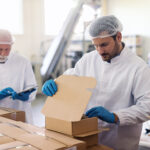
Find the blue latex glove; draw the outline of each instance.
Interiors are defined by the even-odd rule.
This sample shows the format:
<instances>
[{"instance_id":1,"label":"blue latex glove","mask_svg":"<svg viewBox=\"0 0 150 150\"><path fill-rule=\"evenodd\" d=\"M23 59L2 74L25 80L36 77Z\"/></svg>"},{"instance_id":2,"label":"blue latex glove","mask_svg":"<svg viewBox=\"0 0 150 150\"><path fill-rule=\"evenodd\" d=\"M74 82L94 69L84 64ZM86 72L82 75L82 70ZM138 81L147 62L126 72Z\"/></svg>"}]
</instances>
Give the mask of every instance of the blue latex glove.
<instances>
[{"instance_id":1,"label":"blue latex glove","mask_svg":"<svg viewBox=\"0 0 150 150\"><path fill-rule=\"evenodd\" d=\"M87 111L85 115L89 117L89 118L93 117L97 117L104 121L105 121L109 123L115 123L115 115L107 110L103 107L101 106L97 106L99 107L94 107Z\"/></svg>"},{"instance_id":2,"label":"blue latex glove","mask_svg":"<svg viewBox=\"0 0 150 150\"><path fill-rule=\"evenodd\" d=\"M32 92L36 90L37 89L32 89L32 90L25 92L19 93L19 94L14 91L12 94L12 99L15 100L17 99L23 101L28 101L29 99L29 97Z\"/></svg>"},{"instance_id":3,"label":"blue latex glove","mask_svg":"<svg viewBox=\"0 0 150 150\"><path fill-rule=\"evenodd\" d=\"M9 88L6 88L1 91L0 92L0 100L1 100L6 97L10 96L14 91L11 87L7 87Z\"/></svg>"},{"instance_id":4,"label":"blue latex glove","mask_svg":"<svg viewBox=\"0 0 150 150\"><path fill-rule=\"evenodd\" d=\"M49 80L45 82L42 88L42 92L46 95L49 96L53 96L57 91L57 86L54 80Z\"/></svg>"}]
</instances>

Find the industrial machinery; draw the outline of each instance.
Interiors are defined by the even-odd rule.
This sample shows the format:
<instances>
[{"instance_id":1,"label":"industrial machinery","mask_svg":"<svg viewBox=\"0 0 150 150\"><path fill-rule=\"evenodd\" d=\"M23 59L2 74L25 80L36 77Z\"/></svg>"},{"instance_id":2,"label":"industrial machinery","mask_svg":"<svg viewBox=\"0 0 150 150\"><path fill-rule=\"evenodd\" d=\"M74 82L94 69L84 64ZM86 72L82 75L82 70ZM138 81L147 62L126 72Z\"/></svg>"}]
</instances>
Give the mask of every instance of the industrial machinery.
<instances>
[{"instance_id":1,"label":"industrial machinery","mask_svg":"<svg viewBox=\"0 0 150 150\"><path fill-rule=\"evenodd\" d=\"M69 14L60 32L56 37L53 42L52 42L50 47L48 50L46 55L45 55L41 69L41 73L43 80L44 81L45 81L51 78L55 78L61 74L62 74L64 70L62 70L62 64L61 59L62 61L62 56L65 55L64 53L70 41L73 31L80 16L80 13L82 9L82 7L84 3L88 3L91 5L96 6L100 4L100 0L85 0L87 1L81 0L76 0L76 7L73 8Z\"/></svg>"}]
</instances>

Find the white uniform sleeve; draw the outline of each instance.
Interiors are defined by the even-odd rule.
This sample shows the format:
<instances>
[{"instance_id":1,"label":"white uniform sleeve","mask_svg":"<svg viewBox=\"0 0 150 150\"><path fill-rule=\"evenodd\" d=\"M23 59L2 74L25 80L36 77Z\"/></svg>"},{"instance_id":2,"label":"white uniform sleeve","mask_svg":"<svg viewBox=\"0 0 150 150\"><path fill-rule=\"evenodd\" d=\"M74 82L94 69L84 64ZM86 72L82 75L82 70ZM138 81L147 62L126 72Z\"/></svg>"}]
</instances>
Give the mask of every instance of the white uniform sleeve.
<instances>
[{"instance_id":1,"label":"white uniform sleeve","mask_svg":"<svg viewBox=\"0 0 150 150\"><path fill-rule=\"evenodd\" d=\"M26 65L25 72L25 80L23 81L25 81L24 85L24 89L27 89L33 87L37 85L35 77L33 71L32 67L30 62L28 61ZM35 91L31 93L28 101L26 102L30 102L34 100L36 95L36 92L38 91Z\"/></svg>"},{"instance_id":2,"label":"white uniform sleeve","mask_svg":"<svg viewBox=\"0 0 150 150\"><path fill-rule=\"evenodd\" d=\"M150 78L150 68L147 67L149 66L146 66L142 68L138 69L135 75L134 82L133 80L132 94L134 102L135 105L133 105L130 107L124 109L118 110L120 111L115 112L118 116L120 120L120 125L130 125L134 124L141 123L150 119Z\"/></svg>"}]
</instances>

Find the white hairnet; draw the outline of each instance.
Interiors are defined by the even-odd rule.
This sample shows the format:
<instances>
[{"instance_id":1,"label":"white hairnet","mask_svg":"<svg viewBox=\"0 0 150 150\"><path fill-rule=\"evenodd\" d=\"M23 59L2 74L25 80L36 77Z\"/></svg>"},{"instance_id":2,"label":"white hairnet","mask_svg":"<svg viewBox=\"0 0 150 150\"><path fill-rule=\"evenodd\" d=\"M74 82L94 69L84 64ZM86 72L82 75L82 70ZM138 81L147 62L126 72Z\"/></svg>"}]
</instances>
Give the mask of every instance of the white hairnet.
<instances>
[{"instance_id":1,"label":"white hairnet","mask_svg":"<svg viewBox=\"0 0 150 150\"><path fill-rule=\"evenodd\" d=\"M10 32L8 30L0 29L0 44L5 44L12 45L14 42L14 38Z\"/></svg>"},{"instance_id":2,"label":"white hairnet","mask_svg":"<svg viewBox=\"0 0 150 150\"><path fill-rule=\"evenodd\" d=\"M121 32L123 28L121 23L115 16L111 15L107 16L104 16L94 20L91 24L89 28L89 33L92 38L92 39L100 37L101 38L112 36L116 34L117 32Z\"/></svg>"}]
</instances>

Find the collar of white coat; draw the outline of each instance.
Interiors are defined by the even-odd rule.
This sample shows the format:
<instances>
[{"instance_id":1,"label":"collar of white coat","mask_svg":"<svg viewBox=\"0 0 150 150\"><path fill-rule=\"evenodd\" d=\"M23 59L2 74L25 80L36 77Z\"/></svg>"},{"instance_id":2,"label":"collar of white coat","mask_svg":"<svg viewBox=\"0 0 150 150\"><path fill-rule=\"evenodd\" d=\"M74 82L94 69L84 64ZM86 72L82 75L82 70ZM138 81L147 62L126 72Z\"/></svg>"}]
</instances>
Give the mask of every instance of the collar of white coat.
<instances>
[{"instance_id":1,"label":"collar of white coat","mask_svg":"<svg viewBox=\"0 0 150 150\"><path fill-rule=\"evenodd\" d=\"M119 63L123 61L124 60L124 56L126 56L129 50L126 46L125 46L121 52L120 55L117 56L111 59L111 62L109 63L105 61L104 62L103 60L104 64L109 65Z\"/></svg>"}]
</instances>

